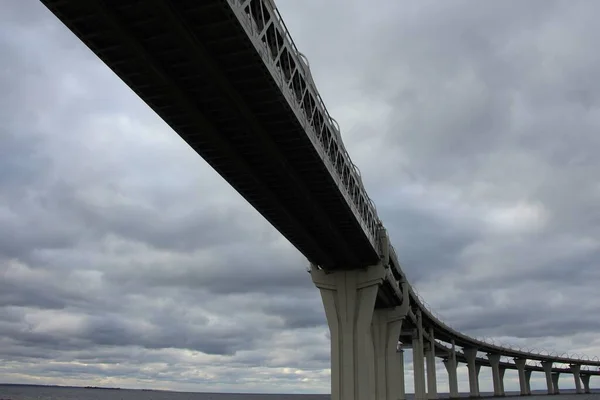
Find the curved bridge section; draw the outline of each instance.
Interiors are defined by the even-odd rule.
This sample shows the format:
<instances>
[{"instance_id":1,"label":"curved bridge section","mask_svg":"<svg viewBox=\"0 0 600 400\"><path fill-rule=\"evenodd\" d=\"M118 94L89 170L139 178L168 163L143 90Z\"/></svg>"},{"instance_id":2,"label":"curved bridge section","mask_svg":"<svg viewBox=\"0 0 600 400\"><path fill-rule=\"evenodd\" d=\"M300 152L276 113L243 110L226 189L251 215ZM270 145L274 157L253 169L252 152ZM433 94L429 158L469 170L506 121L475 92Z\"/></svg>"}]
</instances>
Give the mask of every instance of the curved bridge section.
<instances>
[{"instance_id":1,"label":"curved bridge section","mask_svg":"<svg viewBox=\"0 0 600 400\"><path fill-rule=\"evenodd\" d=\"M533 372L544 372L549 393L557 393L559 374L573 374L578 393L589 390L590 376L599 374L600 361L527 352L475 339L447 326L426 308L408 282L381 221L342 142L339 126L328 112L314 82L306 58L298 51L272 0L40 0L179 135L277 229L311 261L311 278L320 291L331 333L332 400L405 399L403 348L413 348L415 397L419 400L437 398L435 358L443 358L449 377L451 397L458 397L456 363L467 363L471 397L479 397L478 375L482 366L491 367L495 395L504 396L503 374L506 369L518 370L521 394L530 394L529 379Z\"/></svg>"},{"instance_id":2,"label":"curved bridge section","mask_svg":"<svg viewBox=\"0 0 600 400\"><path fill-rule=\"evenodd\" d=\"M459 361L468 365L470 397L479 397L479 373L482 366L491 368L495 396L505 396L503 377L506 369L518 370L521 395L531 395L530 379L532 372L541 372L545 374L547 390L547 394L559 394L559 375L567 373L573 376L577 393L590 393L590 377L596 375L600 375L600 361L597 357L557 355L499 345L489 341L471 337L448 326L430 311L413 289L409 287L410 299L410 306L407 312L406 322L401 331L400 340L405 346L412 348L414 359L427 359L427 372L418 360L415 364L415 388L421 389L420 398L435 398L435 357L442 358L448 374L451 397L458 397L456 369ZM427 388L422 379L427 374Z\"/></svg>"}]
</instances>

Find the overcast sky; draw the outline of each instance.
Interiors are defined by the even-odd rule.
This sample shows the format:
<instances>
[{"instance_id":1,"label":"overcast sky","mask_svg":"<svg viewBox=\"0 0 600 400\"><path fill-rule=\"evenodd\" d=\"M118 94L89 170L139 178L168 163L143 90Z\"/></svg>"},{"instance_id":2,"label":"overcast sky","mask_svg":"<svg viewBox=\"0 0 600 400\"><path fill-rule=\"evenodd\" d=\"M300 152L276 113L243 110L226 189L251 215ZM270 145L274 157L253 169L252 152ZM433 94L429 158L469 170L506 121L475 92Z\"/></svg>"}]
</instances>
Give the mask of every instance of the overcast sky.
<instances>
[{"instance_id":1,"label":"overcast sky","mask_svg":"<svg viewBox=\"0 0 600 400\"><path fill-rule=\"evenodd\" d=\"M37 0L2 0L0 12L0 382L95 385L203 391L326 392L330 390L328 331L320 298L306 271L307 261L195 153ZM390 234L404 269L425 299L449 324L469 334L540 349L600 356L600 205L600 54L597 50L599 1L484 1L376 0L370 5L358 0L278 0L279 8L299 48L308 56L316 83L332 115L339 121L345 143ZM439 391L447 391L447 374L438 360ZM491 390L491 370L481 371L481 391ZM468 391L466 367L459 370L459 390ZM411 357L407 351L407 390L413 389ZM506 390L519 388L516 373L508 372ZM543 375L533 374L533 389L546 387ZM573 387L572 376L562 376L561 387Z\"/></svg>"}]
</instances>

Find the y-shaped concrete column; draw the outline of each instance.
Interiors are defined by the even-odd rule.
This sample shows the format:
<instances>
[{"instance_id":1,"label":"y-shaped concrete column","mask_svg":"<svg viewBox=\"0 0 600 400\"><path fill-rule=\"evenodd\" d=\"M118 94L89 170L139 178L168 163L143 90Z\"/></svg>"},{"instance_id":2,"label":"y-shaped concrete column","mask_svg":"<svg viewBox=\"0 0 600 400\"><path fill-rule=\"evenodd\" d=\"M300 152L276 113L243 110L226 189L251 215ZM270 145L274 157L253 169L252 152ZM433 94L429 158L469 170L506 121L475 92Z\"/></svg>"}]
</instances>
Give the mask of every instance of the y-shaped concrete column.
<instances>
[{"instance_id":1,"label":"y-shaped concrete column","mask_svg":"<svg viewBox=\"0 0 600 400\"><path fill-rule=\"evenodd\" d=\"M416 310L417 322L417 328L413 334L413 342L412 346L413 350L413 366L414 384L415 400L426 400L427 398L425 382L425 370L423 332L421 310Z\"/></svg>"},{"instance_id":2,"label":"y-shaped concrete column","mask_svg":"<svg viewBox=\"0 0 600 400\"><path fill-rule=\"evenodd\" d=\"M526 363L526 359L520 358L514 358L514 361L517 367L518 371L519 380L520 386L520 394L523 396L528 394L527 391L527 386L525 370Z\"/></svg>"},{"instance_id":3,"label":"y-shaped concrete column","mask_svg":"<svg viewBox=\"0 0 600 400\"><path fill-rule=\"evenodd\" d=\"M373 266L365 270L342 271L331 273L318 269L315 265L311 265L311 278L320 291L331 336L331 400L373 400L375 396L375 384L370 381L374 371L373 346L371 335L371 326L376 298L379 286L383 281L385 274L385 269L382 265Z\"/></svg>"},{"instance_id":4,"label":"y-shaped concrete column","mask_svg":"<svg viewBox=\"0 0 600 400\"><path fill-rule=\"evenodd\" d=\"M470 397L480 397L479 389L478 374L479 374L480 366L476 364L477 348L463 348L463 352L467 361L468 371L469 375Z\"/></svg>"},{"instance_id":5,"label":"y-shaped concrete column","mask_svg":"<svg viewBox=\"0 0 600 400\"><path fill-rule=\"evenodd\" d=\"M408 285L405 281L403 285L403 291L406 295L401 306L388 309L379 309L374 312L372 324L372 335L375 353L375 358L374 379L376 383L376 400L397 400L399 396L400 388L398 384L398 375L405 373L400 368L397 356L397 350L398 340L401 330L402 324L409 310Z\"/></svg>"},{"instance_id":6,"label":"y-shaped concrete column","mask_svg":"<svg viewBox=\"0 0 600 400\"><path fill-rule=\"evenodd\" d=\"M429 332L429 342L426 354L427 374L428 399L437 399L437 381L436 376L435 353L435 343L434 332L433 328L430 328L428 334Z\"/></svg>"},{"instance_id":7,"label":"y-shaped concrete column","mask_svg":"<svg viewBox=\"0 0 600 400\"><path fill-rule=\"evenodd\" d=\"M494 396L504 396L504 393L502 389L502 384L500 374L500 364L499 366L500 358L500 354L496 354L488 353L487 357L490 363L492 371L492 375L494 391Z\"/></svg>"},{"instance_id":8,"label":"y-shaped concrete column","mask_svg":"<svg viewBox=\"0 0 600 400\"><path fill-rule=\"evenodd\" d=\"M559 378L560 372L553 372L552 375L552 379L554 391L554 394L558 395L559 393L560 395L559 382Z\"/></svg>"},{"instance_id":9,"label":"y-shaped concrete column","mask_svg":"<svg viewBox=\"0 0 600 400\"><path fill-rule=\"evenodd\" d=\"M573 374L575 383L576 391L577 394L582 394L583 392L581 385L580 372L580 368L581 366L577 364L572 364L571 363L570 368Z\"/></svg>"},{"instance_id":10,"label":"y-shaped concrete column","mask_svg":"<svg viewBox=\"0 0 600 400\"><path fill-rule=\"evenodd\" d=\"M502 396L505 396L504 381L504 377L506 369L506 368L501 366L499 370L500 384Z\"/></svg>"},{"instance_id":11,"label":"y-shaped concrete column","mask_svg":"<svg viewBox=\"0 0 600 400\"><path fill-rule=\"evenodd\" d=\"M590 388L589 384L591 375L584 374L580 374L582 375L580 376L583 383L585 393L588 394L590 393Z\"/></svg>"},{"instance_id":12,"label":"y-shaped concrete column","mask_svg":"<svg viewBox=\"0 0 600 400\"><path fill-rule=\"evenodd\" d=\"M399 388L398 399L401 400L406 400L405 378L404 365L404 354L403 345L399 343L397 350L397 358L399 366L400 372L397 378L398 380L398 390Z\"/></svg>"},{"instance_id":13,"label":"y-shaped concrete column","mask_svg":"<svg viewBox=\"0 0 600 400\"><path fill-rule=\"evenodd\" d=\"M426 400L427 398L425 382L425 370L423 350L423 346L422 337L420 339L416 329L412 340L413 365L414 389L414 395L416 400Z\"/></svg>"},{"instance_id":14,"label":"y-shaped concrete column","mask_svg":"<svg viewBox=\"0 0 600 400\"><path fill-rule=\"evenodd\" d=\"M449 394L451 399L457 399L460 397L458 392L457 373L457 364L455 360L450 358L442 360L448 373L449 387Z\"/></svg>"},{"instance_id":15,"label":"y-shaped concrete column","mask_svg":"<svg viewBox=\"0 0 600 400\"><path fill-rule=\"evenodd\" d=\"M448 374L449 388L449 397L452 399L457 399L460 397L458 392L457 373L457 365L456 361L451 359L452 358L443 359L443 363L446 369Z\"/></svg>"},{"instance_id":16,"label":"y-shaped concrete column","mask_svg":"<svg viewBox=\"0 0 600 400\"><path fill-rule=\"evenodd\" d=\"M532 370L530 369L526 369L525 372L526 383L526 387L527 395L530 396L531 394L530 380L532 372Z\"/></svg>"},{"instance_id":17,"label":"y-shaped concrete column","mask_svg":"<svg viewBox=\"0 0 600 400\"><path fill-rule=\"evenodd\" d=\"M553 394L554 392L553 384L552 379L552 370L553 362L551 361L543 361L541 363L545 373L547 388L547 394Z\"/></svg>"},{"instance_id":18,"label":"y-shaped concrete column","mask_svg":"<svg viewBox=\"0 0 600 400\"><path fill-rule=\"evenodd\" d=\"M452 347L449 358L443 360L446 369L448 373L449 387L449 394L451 399L457 399L459 398L457 374L457 363L456 358L455 345L454 340L451 341Z\"/></svg>"}]
</instances>

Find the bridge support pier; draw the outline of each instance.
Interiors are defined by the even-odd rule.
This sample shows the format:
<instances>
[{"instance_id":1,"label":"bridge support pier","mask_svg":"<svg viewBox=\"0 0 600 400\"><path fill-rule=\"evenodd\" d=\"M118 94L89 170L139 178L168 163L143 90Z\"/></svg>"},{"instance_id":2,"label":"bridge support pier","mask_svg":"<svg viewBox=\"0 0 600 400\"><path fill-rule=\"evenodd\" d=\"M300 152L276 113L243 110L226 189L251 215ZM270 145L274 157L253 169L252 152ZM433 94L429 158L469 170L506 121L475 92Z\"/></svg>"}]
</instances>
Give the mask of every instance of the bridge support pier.
<instances>
[{"instance_id":1,"label":"bridge support pier","mask_svg":"<svg viewBox=\"0 0 600 400\"><path fill-rule=\"evenodd\" d=\"M451 341L452 347L451 352L449 358L442 360L448 373L449 389L449 395L451 399L458 399L459 397L458 387L457 370L457 363L456 358L455 345L454 340Z\"/></svg>"},{"instance_id":2,"label":"bridge support pier","mask_svg":"<svg viewBox=\"0 0 600 400\"><path fill-rule=\"evenodd\" d=\"M408 298L406 298L401 306L388 309L379 309L374 312L372 324L372 335L375 352L375 374L374 378L376 383L375 389L376 395L375 400L398 400L400 397L400 392L401 388L397 378L405 373L399 362L397 349L399 336L401 331L402 323L408 312L409 306ZM403 293L408 293L408 288L406 284L403 285Z\"/></svg>"},{"instance_id":3,"label":"bridge support pier","mask_svg":"<svg viewBox=\"0 0 600 400\"><path fill-rule=\"evenodd\" d=\"M527 386L527 378L525 369L526 363L527 360L522 358L514 358L515 365L517 366L519 380L520 388L520 395L524 396L528 395Z\"/></svg>"},{"instance_id":4,"label":"bridge support pier","mask_svg":"<svg viewBox=\"0 0 600 400\"><path fill-rule=\"evenodd\" d=\"M556 395L560 394L559 384L559 380L560 372L553 372L552 374L552 378L554 393Z\"/></svg>"},{"instance_id":5,"label":"bridge support pier","mask_svg":"<svg viewBox=\"0 0 600 400\"><path fill-rule=\"evenodd\" d=\"M580 370L581 366L577 364L572 364L571 363L570 368L573 374L575 383L576 391L577 394L582 394L583 392L581 384L580 374Z\"/></svg>"},{"instance_id":6,"label":"bridge support pier","mask_svg":"<svg viewBox=\"0 0 600 400\"><path fill-rule=\"evenodd\" d=\"M467 361L468 371L469 375L470 397L480 397L478 377L480 369L480 365L476 364L477 348L463 348L463 352Z\"/></svg>"},{"instance_id":7,"label":"bridge support pier","mask_svg":"<svg viewBox=\"0 0 600 400\"><path fill-rule=\"evenodd\" d=\"M427 396L425 382L425 372L424 347L423 332L421 310L416 310L417 320L417 328L413 334L413 340L412 344L413 354L413 364L414 386L415 400L427 400Z\"/></svg>"},{"instance_id":8,"label":"bridge support pier","mask_svg":"<svg viewBox=\"0 0 600 400\"><path fill-rule=\"evenodd\" d=\"M499 373L500 385L502 396L505 396L504 381L504 377L506 369L505 367L500 367L499 369Z\"/></svg>"},{"instance_id":9,"label":"bridge support pier","mask_svg":"<svg viewBox=\"0 0 600 400\"><path fill-rule=\"evenodd\" d=\"M373 376L375 365L371 328L378 289L385 276L385 269L382 265L373 266L365 270L342 271L331 273L318 269L315 265L311 265L311 278L320 291L331 336L331 400L373 400L375 396L374 384L371 380Z\"/></svg>"},{"instance_id":10,"label":"bridge support pier","mask_svg":"<svg viewBox=\"0 0 600 400\"><path fill-rule=\"evenodd\" d=\"M587 394L591 393L590 392L590 387L589 382L590 384L590 379L591 375L583 374L580 376L582 383L583 381L584 391Z\"/></svg>"},{"instance_id":11,"label":"bridge support pier","mask_svg":"<svg viewBox=\"0 0 600 400\"><path fill-rule=\"evenodd\" d=\"M445 366L448 373L449 385L449 394L451 399L458 399L459 397L457 375L457 365L456 361L451 358L443 360Z\"/></svg>"},{"instance_id":12,"label":"bridge support pier","mask_svg":"<svg viewBox=\"0 0 600 400\"><path fill-rule=\"evenodd\" d=\"M492 371L492 376L494 391L494 396L498 397L506 395L505 394L502 389L502 386L500 374L500 364L499 366L500 358L500 354L496 354L488 353L487 357L490 363Z\"/></svg>"},{"instance_id":13,"label":"bridge support pier","mask_svg":"<svg viewBox=\"0 0 600 400\"><path fill-rule=\"evenodd\" d=\"M400 372L397 378L398 382L398 400L406 400L405 378L404 357L404 350L401 344L399 344L397 352L397 356Z\"/></svg>"},{"instance_id":14,"label":"bridge support pier","mask_svg":"<svg viewBox=\"0 0 600 400\"><path fill-rule=\"evenodd\" d=\"M433 400L438 399L437 390L436 365L435 362L435 340L433 328L430 328L428 334L429 332L429 341L426 353L427 377L428 399Z\"/></svg>"},{"instance_id":15,"label":"bridge support pier","mask_svg":"<svg viewBox=\"0 0 600 400\"><path fill-rule=\"evenodd\" d=\"M541 363L545 373L546 382L547 386L547 394L554 394L554 391L552 379L552 370L553 362L551 361L542 361Z\"/></svg>"},{"instance_id":16,"label":"bridge support pier","mask_svg":"<svg viewBox=\"0 0 600 400\"><path fill-rule=\"evenodd\" d=\"M531 391L530 382L531 375L533 371L529 369L526 369L525 372L526 387L527 395L529 396L531 395Z\"/></svg>"}]
</instances>

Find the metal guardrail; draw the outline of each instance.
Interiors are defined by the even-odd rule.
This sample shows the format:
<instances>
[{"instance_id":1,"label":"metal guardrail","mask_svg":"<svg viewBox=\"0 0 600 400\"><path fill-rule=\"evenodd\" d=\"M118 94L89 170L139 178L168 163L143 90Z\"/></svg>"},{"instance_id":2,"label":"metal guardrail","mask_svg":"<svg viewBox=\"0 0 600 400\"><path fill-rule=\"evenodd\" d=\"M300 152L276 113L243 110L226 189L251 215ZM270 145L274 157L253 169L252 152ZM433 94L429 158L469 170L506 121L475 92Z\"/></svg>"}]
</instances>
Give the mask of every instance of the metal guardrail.
<instances>
[{"instance_id":1,"label":"metal guardrail","mask_svg":"<svg viewBox=\"0 0 600 400\"><path fill-rule=\"evenodd\" d=\"M558 353L553 351L549 352L544 349L530 348L510 345L505 343L497 342L494 338L482 337L475 338L462 334L461 335L465 338L473 343L474 345L481 344L496 348L507 353L512 353L517 352L526 353L536 357L540 356L565 360L569 359L575 364L580 364L589 368L595 368L600 371L600 366L594 366L586 365L585 362L592 362L596 364L600 363L600 359L596 356L591 358L585 354L571 353ZM411 284L410 290L419 303L418 306L434 317L436 323L449 331L459 332L458 330L445 323L439 314L432 309ZM541 366L541 362L538 360L527 359L527 365ZM513 362L511 357L502 356L505 362ZM557 361L558 364L566 364L561 361Z\"/></svg>"},{"instance_id":2,"label":"metal guardrail","mask_svg":"<svg viewBox=\"0 0 600 400\"><path fill-rule=\"evenodd\" d=\"M380 243L377 230L381 224L375 205L369 197L363 184L359 169L353 163L343 143L338 123L330 115L314 83L306 57L298 50L275 5L272 0L227 0L276 82L334 180L374 249L380 253Z\"/></svg>"},{"instance_id":3,"label":"metal guardrail","mask_svg":"<svg viewBox=\"0 0 600 400\"><path fill-rule=\"evenodd\" d=\"M570 367L568 364L560 363L555 363L559 365L553 367L553 370L561 370L568 373L572 372ZM591 366L587 365L581 365L581 371L596 372L600 372L600 367ZM526 365L539 368L544 368L541 362L537 360L530 360L526 360ZM452 346L449 345L441 340L435 339L436 344L446 349L450 353L452 350ZM509 357L501 356L500 361L502 363L515 365L514 360ZM464 357L464 353L457 351L456 352L457 355Z\"/></svg>"},{"instance_id":4,"label":"metal guardrail","mask_svg":"<svg viewBox=\"0 0 600 400\"><path fill-rule=\"evenodd\" d=\"M352 162L343 144L338 123L330 115L317 89L312 77L308 60L297 48L277 8L272 0L228 0L229 4L250 38L254 45L314 146L374 248L381 253L380 240L377 232L383 225L377 214L376 206L369 197L363 184L359 169ZM492 338L474 338L461 334L474 344L487 345L509 352L524 352L534 355L567 359L575 361L598 361L597 356L590 360L586 355L548 352L543 349L525 349L497 342ZM449 331L459 332L443 322L442 318L425 301L414 288L410 286L413 295L420 302L419 306L435 319L440 326ZM397 261L396 249L389 245L390 257Z\"/></svg>"}]
</instances>

